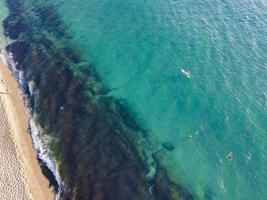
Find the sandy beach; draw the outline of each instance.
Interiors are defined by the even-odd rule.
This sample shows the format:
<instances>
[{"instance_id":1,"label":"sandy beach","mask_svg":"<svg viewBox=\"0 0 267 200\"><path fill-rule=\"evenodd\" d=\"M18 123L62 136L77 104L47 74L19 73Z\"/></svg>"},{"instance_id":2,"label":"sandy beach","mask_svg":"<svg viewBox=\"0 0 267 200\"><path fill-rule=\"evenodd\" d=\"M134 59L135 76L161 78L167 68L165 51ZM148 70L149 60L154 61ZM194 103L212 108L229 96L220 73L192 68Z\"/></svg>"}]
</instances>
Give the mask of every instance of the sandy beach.
<instances>
[{"instance_id":1,"label":"sandy beach","mask_svg":"<svg viewBox=\"0 0 267 200\"><path fill-rule=\"evenodd\" d=\"M0 61L0 199L3 200L46 200L50 200L54 199L54 195L52 191L48 186L49 186L48 180L43 175L36 159L36 153L33 148L30 136L27 131L28 127L28 117L25 111L22 93L19 89L15 79L12 76L10 71Z\"/></svg>"}]
</instances>

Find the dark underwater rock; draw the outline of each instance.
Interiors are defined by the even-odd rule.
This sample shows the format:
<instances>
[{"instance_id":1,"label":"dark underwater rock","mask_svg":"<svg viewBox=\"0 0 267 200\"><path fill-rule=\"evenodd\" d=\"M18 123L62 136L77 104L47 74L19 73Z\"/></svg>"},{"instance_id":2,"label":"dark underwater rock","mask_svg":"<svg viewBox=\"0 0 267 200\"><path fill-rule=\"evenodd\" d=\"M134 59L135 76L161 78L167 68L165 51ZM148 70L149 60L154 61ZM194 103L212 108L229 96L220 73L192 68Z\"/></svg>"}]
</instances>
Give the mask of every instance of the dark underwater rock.
<instances>
[{"instance_id":1,"label":"dark underwater rock","mask_svg":"<svg viewBox=\"0 0 267 200\"><path fill-rule=\"evenodd\" d=\"M194 199L187 189L181 186L176 184L170 180L166 172L159 162L160 152L161 151L154 153L152 156L154 160L156 163L156 169L157 171L155 179L153 185L152 191L158 199L169 199L174 200L178 199L183 200L192 200Z\"/></svg>"},{"instance_id":2,"label":"dark underwater rock","mask_svg":"<svg viewBox=\"0 0 267 200\"><path fill-rule=\"evenodd\" d=\"M8 6L10 14L15 13L20 14L23 10L23 4L24 0L6 0L6 2Z\"/></svg>"},{"instance_id":3,"label":"dark underwater rock","mask_svg":"<svg viewBox=\"0 0 267 200\"><path fill-rule=\"evenodd\" d=\"M6 49L8 51L12 53L13 54L13 58L19 63L20 63L24 60L25 56L25 55L27 52L29 45L26 41L20 41L13 43L7 46Z\"/></svg>"},{"instance_id":4,"label":"dark underwater rock","mask_svg":"<svg viewBox=\"0 0 267 200\"><path fill-rule=\"evenodd\" d=\"M49 181L49 187L53 187L56 192L58 192L59 185L58 184L53 174L41 159L37 158L43 174L44 174L44 175Z\"/></svg>"},{"instance_id":5,"label":"dark underwater rock","mask_svg":"<svg viewBox=\"0 0 267 200\"><path fill-rule=\"evenodd\" d=\"M162 147L167 150L169 151L173 151L174 150L174 146L171 144L167 142L163 142L165 143L162 143Z\"/></svg>"},{"instance_id":6,"label":"dark underwater rock","mask_svg":"<svg viewBox=\"0 0 267 200\"><path fill-rule=\"evenodd\" d=\"M24 19L24 18L21 17L14 14L11 15L10 15L5 19L3 21L3 26L5 29L4 34L14 40L17 39L21 35L19 34L25 33L26 29L27 31L27 26L28 26ZM10 23L11 22L13 23Z\"/></svg>"}]
</instances>

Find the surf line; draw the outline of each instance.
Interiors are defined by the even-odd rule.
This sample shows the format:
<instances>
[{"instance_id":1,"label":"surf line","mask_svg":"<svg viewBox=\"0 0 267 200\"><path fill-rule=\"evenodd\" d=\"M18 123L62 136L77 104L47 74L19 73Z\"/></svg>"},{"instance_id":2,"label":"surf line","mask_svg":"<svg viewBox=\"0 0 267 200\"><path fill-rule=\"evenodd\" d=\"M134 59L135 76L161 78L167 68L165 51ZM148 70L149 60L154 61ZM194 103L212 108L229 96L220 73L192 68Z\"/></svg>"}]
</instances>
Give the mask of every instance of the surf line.
<instances>
[{"instance_id":1,"label":"surf line","mask_svg":"<svg viewBox=\"0 0 267 200\"><path fill-rule=\"evenodd\" d=\"M30 101L30 97L36 92L33 85L25 80L23 72L20 70L16 69L16 64L14 61L12 53L2 50L0 52L0 58L5 66L10 70L17 81L21 90L26 98L24 100L25 105L25 109L29 116L29 130L31 137L34 149L37 153L38 157L37 159L41 168L43 173L44 168L50 174L52 173L53 177L50 175L50 177L46 177L54 188L56 193L55 200L59 200L61 195L64 191L64 183L59 174L59 170L56 161L53 157L52 153L49 148L47 143L42 137L42 128L37 124L36 119L36 112L35 114L30 106L29 107ZM4 84L4 80L2 79L1 83ZM7 88L10 94L11 91Z\"/></svg>"}]
</instances>

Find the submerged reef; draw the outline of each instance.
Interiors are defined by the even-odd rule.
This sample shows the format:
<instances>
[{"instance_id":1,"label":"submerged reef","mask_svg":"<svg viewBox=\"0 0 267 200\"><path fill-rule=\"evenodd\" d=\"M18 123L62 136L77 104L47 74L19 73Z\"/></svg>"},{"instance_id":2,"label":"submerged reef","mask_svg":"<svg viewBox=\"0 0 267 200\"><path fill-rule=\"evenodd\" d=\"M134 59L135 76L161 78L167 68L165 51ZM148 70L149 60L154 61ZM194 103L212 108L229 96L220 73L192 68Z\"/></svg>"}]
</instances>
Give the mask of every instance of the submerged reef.
<instances>
[{"instance_id":1,"label":"submerged reef","mask_svg":"<svg viewBox=\"0 0 267 200\"><path fill-rule=\"evenodd\" d=\"M163 169L158 166L155 177L151 180L147 180L148 166L142 158L134 140L134 135L140 135L143 131L131 116L127 109L119 100L107 95L108 90L103 84L91 65L80 56L75 47L68 42L70 38L62 21L56 9L47 1L6 0L10 11L9 15L3 22L5 36L15 40L5 48L11 53L16 63L16 68L24 72L25 81L34 83L37 92L29 99L32 111L37 117L37 122L43 130L43 134L50 137L49 145L58 164L60 176L64 183L64 190L61 195L60 199L103 199L108 200L112 199L123 200L160 199L164 200L175 199L192 199L191 195L182 187L171 182ZM170 151L174 148L170 145L165 144L164 147ZM46 176L51 178L51 174L43 166ZM78 75L72 70L75 68L79 69ZM57 184L52 179L51 183L57 188Z\"/></svg>"}]
</instances>

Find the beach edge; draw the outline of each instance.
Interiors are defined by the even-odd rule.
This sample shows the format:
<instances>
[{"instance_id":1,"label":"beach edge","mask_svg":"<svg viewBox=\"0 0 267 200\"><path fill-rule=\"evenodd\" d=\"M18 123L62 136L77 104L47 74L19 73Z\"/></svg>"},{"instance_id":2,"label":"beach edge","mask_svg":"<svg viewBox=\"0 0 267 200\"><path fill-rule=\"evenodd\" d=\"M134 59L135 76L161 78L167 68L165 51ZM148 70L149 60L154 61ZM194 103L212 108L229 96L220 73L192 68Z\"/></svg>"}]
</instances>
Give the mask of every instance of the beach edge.
<instances>
[{"instance_id":1,"label":"beach edge","mask_svg":"<svg viewBox=\"0 0 267 200\"><path fill-rule=\"evenodd\" d=\"M9 121L11 128L10 133L17 150L16 154L20 157L23 170L26 186L30 194L29 195L32 199L45 200L54 199L55 195L52 188L49 188L49 182L43 174L40 166L37 159L37 153L33 147L31 136L28 132L29 124L29 117L27 113L24 100L23 93L20 89L15 77L12 76L12 72L5 65L1 59L0 64L0 73L3 78L7 88L8 88L9 92L8 94L4 94L1 96L5 103L5 109L8 116Z\"/></svg>"}]
</instances>

